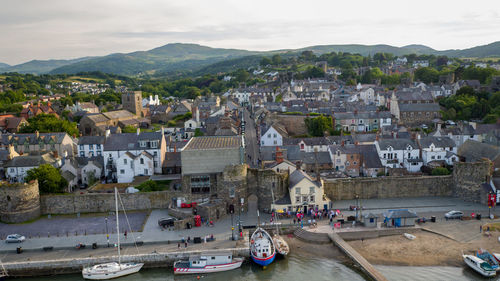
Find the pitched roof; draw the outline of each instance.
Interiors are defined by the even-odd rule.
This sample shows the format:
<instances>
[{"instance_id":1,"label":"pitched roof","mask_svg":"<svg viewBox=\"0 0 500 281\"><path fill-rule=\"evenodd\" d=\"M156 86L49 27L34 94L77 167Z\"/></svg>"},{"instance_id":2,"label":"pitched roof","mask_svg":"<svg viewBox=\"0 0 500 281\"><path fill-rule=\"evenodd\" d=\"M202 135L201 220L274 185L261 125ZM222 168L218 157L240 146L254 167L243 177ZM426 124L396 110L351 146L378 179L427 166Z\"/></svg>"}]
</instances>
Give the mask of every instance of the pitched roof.
<instances>
[{"instance_id":1,"label":"pitched roof","mask_svg":"<svg viewBox=\"0 0 500 281\"><path fill-rule=\"evenodd\" d=\"M419 141L421 146L425 148L428 147L432 144L433 144L437 147L455 147L456 145L454 141L451 138L447 137L441 137L428 136L421 138Z\"/></svg>"},{"instance_id":2,"label":"pitched roof","mask_svg":"<svg viewBox=\"0 0 500 281\"><path fill-rule=\"evenodd\" d=\"M366 168L382 168L383 166L374 144L370 144L372 145L358 145L358 148L363 156L363 166Z\"/></svg>"},{"instance_id":3,"label":"pitched roof","mask_svg":"<svg viewBox=\"0 0 500 281\"><path fill-rule=\"evenodd\" d=\"M418 146L412 139L401 138L397 138L395 139L382 139L378 140L378 143L381 150L387 150L389 146L393 148L395 150L402 150L406 149L410 144L414 150L415 149L419 147Z\"/></svg>"},{"instance_id":4,"label":"pitched roof","mask_svg":"<svg viewBox=\"0 0 500 281\"><path fill-rule=\"evenodd\" d=\"M113 134L109 135L104 144L104 151L110 151L121 150L125 151L127 150L131 150L152 149L147 142L145 147L140 147L139 141L144 140L144 141L151 140L155 140L160 141L162 140L162 136L161 132L140 132L140 134L134 133L129 133ZM158 143L158 150L160 147L161 143Z\"/></svg>"},{"instance_id":5,"label":"pitched roof","mask_svg":"<svg viewBox=\"0 0 500 281\"><path fill-rule=\"evenodd\" d=\"M201 137L193 137L187 144L183 149L183 151L190 150L200 150L217 149L238 148L242 146L242 136L203 136Z\"/></svg>"},{"instance_id":6,"label":"pitched roof","mask_svg":"<svg viewBox=\"0 0 500 281\"><path fill-rule=\"evenodd\" d=\"M475 162L481 160L482 158L486 158L492 161L496 159L500 156L500 149L499 147L471 140L468 140L460 146L457 153L459 156L464 157L466 162Z\"/></svg>"},{"instance_id":7,"label":"pitched roof","mask_svg":"<svg viewBox=\"0 0 500 281\"><path fill-rule=\"evenodd\" d=\"M398 104L400 112L439 112L440 108L439 104L435 103L414 103L410 104Z\"/></svg>"},{"instance_id":8,"label":"pitched roof","mask_svg":"<svg viewBox=\"0 0 500 281\"><path fill-rule=\"evenodd\" d=\"M105 136L83 136L78 139L78 143L79 145L92 144L104 144L106 139Z\"/></svg>"},{"instance_id":9,"label":"pitched roof","mask_svg":"<svg viewBox=\"0 0 500 281\"><path fill-rule=\"evenodd\" d=\"M116 110L118 111L113 111L102 113L103 115L109 119L115 119L128 118L132 118L136 116L130 112L126 110Z\"/></svg>"},{"instance_id":10,"label":"pitched roof","mask_svg":"<svg viewBox=\"0 0 500 281\"><path fill-rule=\"evenodd\" d=\"M399 209L395 210L388 210L388 211L384 213L384 217L389 218L387 219L398 218L414 218L418 217L416 213L413 211L412 211L405 209Z\"/></svg>"},{"instance_id":11,"label":"pitched roof","mask_svg":"<svg viewBox=\"0 0 500 281\"><path fill-rule=\"evenodd\" d=\"M289 187L292 188L305 178L307 179L316 186L319 187L319 183L313 180L312 179L308 174L303 171L299 169L297 169L292 173L290 174L289 179Z\"/></svg>"}]
</instances>

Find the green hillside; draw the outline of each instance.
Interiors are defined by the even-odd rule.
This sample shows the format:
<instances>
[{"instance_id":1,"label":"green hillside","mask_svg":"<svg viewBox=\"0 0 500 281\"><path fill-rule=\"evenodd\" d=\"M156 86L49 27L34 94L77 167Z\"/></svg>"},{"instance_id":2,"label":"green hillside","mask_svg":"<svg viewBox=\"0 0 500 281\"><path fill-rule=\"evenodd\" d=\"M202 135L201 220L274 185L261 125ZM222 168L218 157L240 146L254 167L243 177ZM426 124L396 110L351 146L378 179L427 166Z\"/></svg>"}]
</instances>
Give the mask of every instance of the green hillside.
<instances>
[{"instance_id":1,"label":"green hillside","mask_svg":"<svg viewBox=\"0 0 500 281\"><path fill-rule=\"evenodd\" d=\"M5 63L1 63L0 61L0 69L6 68L10 66L11 65L9 65Z\"/></svg>"},{"instance_id":2,"label":"green hillside","mask_svg":"<svg viewBox=\"0 0 500 281\"><path fill-rule=\"evenodd\" d=\"M9 66L5 68L1 68L1 72L16 72L21 73L42 74L47 73L55 68L71 64L76 63L90 59L92 57L85 57L81 58L66 60L34 60L24 63L12 66Z\"/></svg>"}]
</instances>

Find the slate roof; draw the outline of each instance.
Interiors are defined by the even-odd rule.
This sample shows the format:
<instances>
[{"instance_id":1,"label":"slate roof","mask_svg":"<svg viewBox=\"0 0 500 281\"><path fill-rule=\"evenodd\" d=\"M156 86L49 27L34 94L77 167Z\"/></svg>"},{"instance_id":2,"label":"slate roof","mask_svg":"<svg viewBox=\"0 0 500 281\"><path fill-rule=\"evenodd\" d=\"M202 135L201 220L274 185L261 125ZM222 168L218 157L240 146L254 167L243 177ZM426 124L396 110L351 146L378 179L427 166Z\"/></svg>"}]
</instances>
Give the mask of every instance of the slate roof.
<instances>
[{"instance_id":1,"label":"slate roof","mask_svg":"<svg viewBox=\"0 0 500 281\"><path fill-rule=\"evenodd\" d=\"M30 155L23 155L15 157L5 163L4 167L34 167L39 166L43 164L50 164L54 163L57 159L51 156L50 153L40 155L36 154Z\"/></svg>"},{"instance_id":2,"label":"slate roof","mask_svg":"<svg viewBox=\"0 0 500 281\"><path fill-rule=\"evenodd\" d=\"M113 111L102 113L102 115L103 115L109 119L115 119L128 118L132 118L136 116L130 112L126 110L116 110L118 111Z\"/></svg>"},{"instance_id":3,"label":"slate roof","mask_svg":"<svg viewBox=\"0 0 500 281\"><path fill-rule=\"evenodd\" d=\"M447 137L441 137L427 136L425 137L424 137L419 140L421 147L426 148L433 144L437 147L455 147L456 145L454 141L451 138Z\"/></svg>"},{"instance_id":4,"label":"slate roof","mask_svg":"<svg viewBox=\"0 0 500 281\"><path fill-rule=\"evenodd\" d=\"M18 145L26 144L24 143L28 142L30 144L39 144L40 140L45 144L49 144L52 140L56 144L61 144L64 138L67 134L63 132L59 133L39 133L39 138L36 137L36 133L24 134L1 135L1 140L3 145L14 144L16 141Z\"/></svg>"},{"instance_id":5,"label":"slate roof","mask_svg":"<svg viewBox=\"0 0 500 281\"><path fill-rule=\"evenodd\" d=\"M374 119L389 118L393 117L389 111L378 111L380 112L375 111L371 111L369 112L356 112L358 113L352 112L338 112L334 113L334 118L339 120L352 119Z\"/></svg>"},{"instance_id":6,"label":"slate roof","mask_svg":"<svg viewBox=\"0 0 500 281\"><path fill-rule=\"evenodd\" d=\"M500 156L500 149L499 147L471 140L468 140L458 148L458 155L465 158L465 162L475 162L481 160L482 158L486 158L492 160L492 161L496 159Z\"/></svg>"},{"instance_id":7,"label":"slate roof","mask_svg":"<svg viewBox=\"0 0 500 281\"><path fill-rule=\"evenodd\" d=\"M139 140L156 140L160 141L157 148L160 148L162 136L161 132L141 132L140 134L134 133L111 134L106 140L104 144L104 151L127 150L153 149L151 147L139 147Z\"/></svg>"},{"instance_id":8,"label":"slate roof","mask_svg":"<svg viewBox=\"0 0 500 281\"><path fill-rule=\"evenodd\" d=\"M363 166L366 168L382 168L383 166L374 144L370 145L358 145L359 150L363 157Z\"/></svg>"},{"instance_id":9,"label":"slate roof","mask_svg":"<svg viewBox=\"0 0 500 281\"><path fill-rule=\"evenodd\" d=\"M411 88L413 89L408 89L400 91L395 92L395 95L399 101L432 101L433 99L432 95L430 92L422 91L418 88Z\"/></svg>"},{"instance_id":10,"label":"slate roof","mask_svg":"<svg viewBox=\"0 0 500 281\"><path fill-rule=\"evenodd\" d=\"M78 145L95 144L104 144L106 139L105 136L83 136L78 139Z\"/></svg>"},{"instance_id":11,"label":"slate roof","mask_svg":"<svg viewBox=\"0 0 500 281\"><path fill-rule=\"evenodd\" d=\"M187 144L183 149L183 151L190 150L201 150L216 149L220 149L237 148L242 146L242 136L203 136L201 137L193 137Z\"/></svg>"},{"instance_id":12,"label":"slate roof","mask_svg":"<svg viewBox=\"0 0 500 281\"><path fill-rule=\"evenodd\" d=\"M163 164L163 167L168 167L181 166L181 153L179 152L167 152L166 155L165 160Z\"/></svg>"},{"instance_id":13,"label":"slate roof","mask_svg":"<svg viewBox=\"0 0 500 281\"><path fill-rule=\"evenodd\" d=\"M397 139L391 138L393 139L382 139L378 140L378 143L381 150L386 150L389 146L393 148L395 150L404 150L409 146L407 145L411 145L413 149L417 149L418 145L411 139L401 138L395 138Z\"/></svg>"},{"instance_id":14,"label":"slate roof","mask_svg":"<svg viewBox=\"0 0 500 281\"><path fill-rule=\"evenodd\" d=\"M312 183L316 186L319 187L319 183L313 180L308 174L303 171L299 169L298 169L289 175L289 187L291 188L298 184L299 182L305 178L306 178Z\"/></svg>"},{"instance_id":15,"label":"slate roof","mask_svg":"<svg viewBox=\"0 0 500 281\"><path fill-rule=\"evenodd\" d=\"M328 164L332 163L331 158L329 152L302 152L303 155L301 159L305 164L315 164L316 162L319 164Z\"/></svg>"},{"instance_id":16,"label":"slate roof","mask_svg":"<svg viewBox=\"0 0 500 281\"><path fill-rule=\"evenodd\" d=\"M275 202L276 205L287 205L291 204L290 194L289 196L289 194L285 195L284 197L277 200Z\"/></svg>"},{"instance_id":17,"label":"slate roof","mask_svg":"<svg viewBox=\"0 0 500 281\"><path fill-rule=\"evenodd\" d=\"M440 108L439 104L435 103L413 103L411 104L398 104L400 112L439 112Z\"/></svg>"},{"instance_id":18,"label":"slate roof","mask_svg":"<svg viewBox=\"0 0 500 281\"><path fill-rule=\"evenodd\" d=\"M384 217L388 219L399 218L416 218L418 217L416 213L413 211L408 210L404 209L399 209L395 210L390 210L384 213Z\"/></svg>"}]
</instances>

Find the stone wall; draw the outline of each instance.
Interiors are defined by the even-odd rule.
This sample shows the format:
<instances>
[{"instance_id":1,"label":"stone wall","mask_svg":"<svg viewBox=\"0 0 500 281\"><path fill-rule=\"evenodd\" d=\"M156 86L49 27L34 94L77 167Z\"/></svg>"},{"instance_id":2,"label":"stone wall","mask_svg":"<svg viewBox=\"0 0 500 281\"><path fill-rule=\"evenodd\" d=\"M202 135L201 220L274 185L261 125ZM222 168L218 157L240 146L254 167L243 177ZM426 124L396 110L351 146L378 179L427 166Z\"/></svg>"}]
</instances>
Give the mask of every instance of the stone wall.
<instances>
[{"instance_id":1,"label":"stone wall","mask_svg":"<svg viewBox=\"0 0 500 281\"><path fill-rule=\"evenodd\" d=\"M288 173L278 173L273 170L252 169L248 169L247 178L247 192L248 196L255 194L258 198L258 208L261 210L266 209L270 209L272 201L271 187L273 189L275 200L280 199L288 193Z\"/></svg>"},{"instance_id":2,"label":"stone wall","mask_svg":"<svg viewBox=\"0 0 500 281\"><path fill-rule=\"evenodd\" d=\"M115 208L115 201L113 193L108 193L104 194L89 194L67 195L45 195L41 196L41 214L67 214L82 213L105 212L113 211ZM153 192L126 194L120 194L121 199L126 210L140 210L162 208L166 208L172 203L172 198L182 196L182 194L178 192L166 191L160 191L158 192Z\"/></svg>"},{"instance_id":3,"label":"stone wall","mask_svg":"<svg viewBox=\"0 0 500 281\"><path fill-rule=\"evenodd\" d=\"M485 160L473 163L465 162L456 163L454 166L453 176L454 182L453 196L461 198L467 201L486 204L487 202L487 191L480 186L484 183L488 183L492 172L492 162L486 159Z\"/></svg>"},{"instance_id":4,"label":"stone wall","mask_svg":"<svg viewBox=\"0 0 500 281\"><path fill-rule=\"evenodd\" d=\"M16 184L2 183L0 186L0 221L11 223L18 223L34 219L40 216L40 197L38 183L36 180L29 183L14 183Z\"/></svg>"},{"instance_id":5,"label":"stone wall","mask_svg":"<svg viewBox=\"0 0 500 281\"><path fill-rule=\"evenodd\" d=\"M305 124L305 120L308 116L294 115L278 115L271 117L276 120L280 123L285 126L286 129L290 136L303 135L307 134L307 128Z\"/></svg>"},{"instance_id":6,"label":"stone wall","mask_svg":"<svg viewBox=\"0 0 500 281\"><path fill-rule=\"evenodd\" d=\"M449 175L447 176L418 176L367 178L337 179L328 179L324 181L325 194L331 201L355 199L357 194L361 199L382 198L420 197L429 196L452 196L453 176Z\"/></svg>"}]
</instances>

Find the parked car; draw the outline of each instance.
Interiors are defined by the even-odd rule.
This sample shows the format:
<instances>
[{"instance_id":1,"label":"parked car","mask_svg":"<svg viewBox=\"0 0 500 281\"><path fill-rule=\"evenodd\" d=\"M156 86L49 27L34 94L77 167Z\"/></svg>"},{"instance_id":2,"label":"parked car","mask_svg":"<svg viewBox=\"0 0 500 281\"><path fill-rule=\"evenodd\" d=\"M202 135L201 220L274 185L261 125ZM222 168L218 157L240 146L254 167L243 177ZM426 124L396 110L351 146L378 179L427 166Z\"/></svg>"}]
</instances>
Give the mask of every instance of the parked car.
<instances>
[{"instance_id":1,"label":"parked car","mask_svg":"<svg viewBox=\"0 0 500 281\"><path fill-rule=\"evenodd\" d=\"M178 219L171 217L167 218L162 218L158 220L158 225L163 228L168 227L174 226L174 222Z\"/></svg>"},{"instance_id":2,"label":"parked car","mask_svg":"<svg viewBox=\"0 0 500 281\"><path fill-rule=\"evenodd\" d=\"M452 211L451 211L445 214L445 218L446 220L451 219L461 219L463 217L464 213L460 211L456 211L454 210Z\"/></svg>"},{"instance_id":3,"label":"parked car","mask_svg":"<svg viewBox=\"0 0 500 281\"><path fill-rule=\"evenodd\" d=\"M7 242L5 243L20 243L26 240L25 236L23 236L19 234L12 234L8 235L5 241Z\"/></svg>"}]
</instances>

